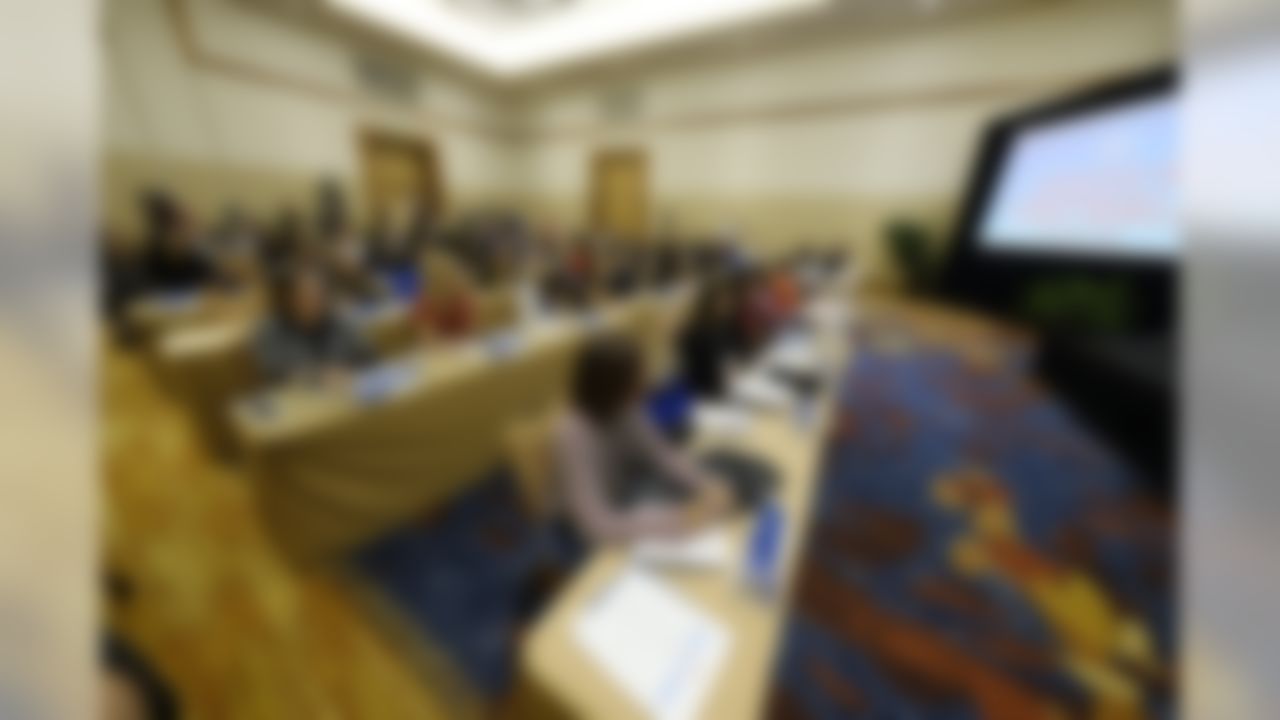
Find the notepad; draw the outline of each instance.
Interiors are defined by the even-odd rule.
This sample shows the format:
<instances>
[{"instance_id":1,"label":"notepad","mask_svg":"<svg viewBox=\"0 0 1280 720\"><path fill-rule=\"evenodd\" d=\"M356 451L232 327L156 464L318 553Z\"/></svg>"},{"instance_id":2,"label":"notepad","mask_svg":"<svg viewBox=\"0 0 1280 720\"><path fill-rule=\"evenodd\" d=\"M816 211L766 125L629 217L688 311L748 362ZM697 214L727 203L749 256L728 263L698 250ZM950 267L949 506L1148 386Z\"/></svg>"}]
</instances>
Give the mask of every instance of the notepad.
<instances>
[{"instance_id":1,"label":"notepad","mask_svg":"<svg viewBox=\"0 0 1280 720\"><path fill-rule=\"evenodd\" d=\"M398 395L408 388L418 375L419 367L407 361L394 361L366 370L356 376L352 388L357 401L363 405L376 405Z\"/></svg>"},{"instance_id":2,"label":"notepad","mask_svg":"<svg viewBox=\"0 0 1280 720\"><path fill-rule=\"evenodd\" d=\"M486 336L482 342L489 357L495 360L508 360L518 355L523 346L523 337L517 332L508 330L494 332Z\"/></svg>"},{"instance_id":3,"label":"notepad","mask_svg":"<svg viewBox=\"0 0 1280 720\"><path fill-rule=\"evenodd\" d=\"M363 326L391 319L404 313L406 309L403 303L394 299L383 299L385 300L356 303L349 306L349 312L353 322Z\"/></svg>"},{"instance_id":4,"label":"notepad","mask_svg":"<svg viewBox=\"0 0 1280 720\"><path fill-rule=\"evenodd\" d=\"M770 349L766 360L767 366L787 372L802 374L817 373L821 368L821 358L814 343L807 340L790 340L785 341Z\"/></svg>"},{"instance_id":5,"label":"notepad","mask_svg":"<svg viewBox=\"0 0 1280 720\"><path fill-rule=\"evenodd\" d=\"M788 389L772 378L759 371L752 371L740 377L733 383L732 394L735 398L749 405L769 409L784 409L790 405L793 399Z\"/></svg>"},{"instance_id":6,"label":"notepad","mask_svg":"<svg viewBox=\"0 0 1280 720\"><path fill-rule=\"evenodd\" d=\"M806 315L815 325L827 329L838 329L847 325L849 318L848 308L842 303L831 300L823 299L812 304L807 310Z\"/></svg>"},{"instance_id":7,"label":"notepad","mask_svg":"<svg viewBox=\"0 0 1280 720\"><path fill-rule=\"evenodd\" d=\"M633 553L636 560L648 567L682 570L711 570L726 567L732 556L728 537L724 529L712 527L686 537L650 539L638 543L634 546Z\"/></svg>"},{"instance_id":8,"label":"notepad","mask_svg":"<svg viewBox=\"0 0 1280 720\"><path fill-rule=\"evenodd\" d=\"M699 403L694 410L694 425L697 434L721 437L735 437L743 434L749 429L751 416L748 412L741 408L733 405L721 403Z\"/></svg>"},{"instance_id":9,"label":"notepad","mask_svg":"<svg viewBox=\"0 0 1280 720\"><path fill-rule=\"evenodd\" d=\"M723 626L648 571L633 565L592 599L575 622L573 630L576 640L605 676L654 720L690 720L696 716L722 668L731 644L731 636Z\"/></svg>"},{"instance_id":10,"label":"notepad","mask_svg":"<svg viewBox=\"0 0 1280 720\"><path fill-rule=\"evenodd\" d=\"M187 313L196 309L201 304L202 296L199 291L171 291L156 294L152 297L153 305L160 312L175 314Z\"/></svg>"},{"instance_id":11,"label":"notepad","mask_svg":"<svg viewBox=\"0 0 1280 720\"><path fill-rule=\"evenodd\" d=\"M606 315L600 310L594 308L584 312L581 316L581 322L588 331L593 333L602 332L608 328L608 323Z\"/></svg>"}]
</instances>

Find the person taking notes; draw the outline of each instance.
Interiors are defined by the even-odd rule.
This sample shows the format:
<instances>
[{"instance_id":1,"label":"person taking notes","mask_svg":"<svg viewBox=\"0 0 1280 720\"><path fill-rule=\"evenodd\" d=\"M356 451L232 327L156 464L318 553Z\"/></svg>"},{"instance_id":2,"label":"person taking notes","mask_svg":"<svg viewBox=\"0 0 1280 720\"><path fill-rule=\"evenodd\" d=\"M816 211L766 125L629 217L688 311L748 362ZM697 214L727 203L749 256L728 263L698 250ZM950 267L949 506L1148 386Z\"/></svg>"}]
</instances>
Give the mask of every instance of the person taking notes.
<instances>
[{"instance_id":1,"label":"person taking notes","mask_svg":"<svg viewBox=\"0 0 1280 720\"><path fill-rule=\"evenodd\" d=\"M728 511L731 500L725 484L696 465L693 460L666 442L643 413L645 390L643 360L639 348L625 336L599 335L586 341L576 361L572 377L570 407L558 418L553 433L554 453L563 512L583 541L598 543L623 542L649 537L678 536L695 530Z\"/></svg>"},{"instance_id":2,"label":"person taking notes","mask_svg":"<svg viewBox=\"0 0 1280 720\"><path fill-rule=\"evenodd\" d=\"M298 380L309 381L323 381L344 375L345 371L365 365L374 360L374 354L364 338L335 311L327 278L321 268L308 265L300 265L285 271L274 282L271 293L272 309L259 331L254 344L254 353L260 375L266 383L280 383Z\"/></svg>"}]
</instances>

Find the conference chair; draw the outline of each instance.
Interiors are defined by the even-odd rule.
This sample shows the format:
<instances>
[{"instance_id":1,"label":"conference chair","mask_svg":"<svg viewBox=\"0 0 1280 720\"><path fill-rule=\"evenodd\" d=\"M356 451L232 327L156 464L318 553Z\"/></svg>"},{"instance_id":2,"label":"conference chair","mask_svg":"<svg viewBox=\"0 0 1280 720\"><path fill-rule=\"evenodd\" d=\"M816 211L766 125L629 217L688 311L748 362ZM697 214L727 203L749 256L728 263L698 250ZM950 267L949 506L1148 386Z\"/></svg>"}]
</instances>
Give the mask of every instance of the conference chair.
<instances>
[{"instance_id":1,"label":"conference chair","mask_svg":"<svg viewBox=\"0 0 1280 720\"><path fill-rule=\"evenodd\" d=\"M533 522L547 522L552 514L552 498L554 475L554 455L552 437L555 415L554 409L514 421L508 425L504 438L505 454L525 510Z\"/></svg>"}]
</instances>

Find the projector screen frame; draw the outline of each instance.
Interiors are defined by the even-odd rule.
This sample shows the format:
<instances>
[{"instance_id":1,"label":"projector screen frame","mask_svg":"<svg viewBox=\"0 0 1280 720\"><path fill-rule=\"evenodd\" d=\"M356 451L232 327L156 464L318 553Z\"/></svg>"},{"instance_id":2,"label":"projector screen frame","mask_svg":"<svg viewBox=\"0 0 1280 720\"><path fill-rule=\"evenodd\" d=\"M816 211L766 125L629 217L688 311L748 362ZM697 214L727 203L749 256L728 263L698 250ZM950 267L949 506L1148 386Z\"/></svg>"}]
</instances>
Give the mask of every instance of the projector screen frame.
<instances>
[{"instance_id":1,"label":"projector screen frame","mask_svg":"<svg viewBox=\"0 0 1280 720\"><path fill-rule=\"evenodd\" d=\"M1178 71L1172 66L1159 66L1092 86L997 118L988 127L979 144L968 187L949 246L950 250L941 278L941 292L955 302L1016 318L1015 307L1029 286L1055 278L1084 277L1123 282L1140 306L1136 325L1147 328L1168 327L1177 313L1178 277L1182 251L1170 256L1114 253L1090 253L1043 248L1028 251L1011 248L992 249L979 246L985 212L994 199L999 174L1018 134L1029 128L1087 115L1100 109L1172 95L1177 99Z\"/></svg>"},{"instance_id":2,"label":"projector screen frame","mask_svg":"<svg viewBox=\"0 0 1280 720\"><path fill-rule=\"evenodd\" d=\"M983 221L998 192L999 173L1009 158L1015 139L1028 130L1087 116L1101 109L1137 103L1176 95L1178 83L1176 69L1164 66L1086 89L1072 95L1005 116L992 123L983 138L952 247L966 254L1007 262L1045 263L1049 262L1088 266L1092 264L1166 267L1178 260L1181 248L1171 256L1089 250L1072 251L1055 248L1023 249L1009 247L996 249L984 246L981 240Z\"/></svg>"}]
</instances>

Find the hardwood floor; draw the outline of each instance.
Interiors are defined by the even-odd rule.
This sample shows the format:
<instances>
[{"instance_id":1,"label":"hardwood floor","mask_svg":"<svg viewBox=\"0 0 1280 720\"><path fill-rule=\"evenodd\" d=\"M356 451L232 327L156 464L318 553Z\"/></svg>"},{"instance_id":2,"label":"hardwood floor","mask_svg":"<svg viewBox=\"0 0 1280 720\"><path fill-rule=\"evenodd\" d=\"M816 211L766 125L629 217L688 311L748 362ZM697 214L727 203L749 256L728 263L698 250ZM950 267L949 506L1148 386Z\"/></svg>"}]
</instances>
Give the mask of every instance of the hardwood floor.
<instances>
[{"instance_id":1,"label":"hardwood floor","mask_svg":"<svg viewBox=\"0 0 1280 720\"><path fill-rule=\"evenodd\" d=\"M105 562L125 578L132 589L127 602L105 602L104 621L137 646L169 680L182 703L185 718L323 719L332 718L445 718L451 716L332 580L300 576L278 558L260 526L247 478L236 469L218 466L203 455L180 408L163 393L140 358L108 348L102 355L103 550Z\"/></svg>"}]
</instances>

